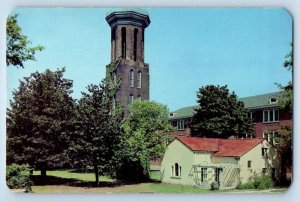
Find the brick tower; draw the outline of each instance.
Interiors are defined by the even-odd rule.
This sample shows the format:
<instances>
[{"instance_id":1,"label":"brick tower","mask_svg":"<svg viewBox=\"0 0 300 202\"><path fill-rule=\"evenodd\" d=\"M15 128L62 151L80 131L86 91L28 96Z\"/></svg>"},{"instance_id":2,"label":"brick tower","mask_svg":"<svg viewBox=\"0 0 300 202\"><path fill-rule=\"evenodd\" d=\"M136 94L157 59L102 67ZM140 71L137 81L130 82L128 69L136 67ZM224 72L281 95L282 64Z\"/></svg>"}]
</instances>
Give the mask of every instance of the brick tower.
<instances>
[{"instance_id":1,"label":"brick tower","mask_svg":"<svg viewBox=\"0 0 300 202\"><path fill-rule=\"evenodd\" d=\"M121 86L116 95L116 100L120 101L125 109L125 116L129 115L128 106L134 99L149 100L149 65L144 62L144 33L145 29L150 23L149 15L144 10L138 9L134 9L132 10L112 11L107 14L106 19L111 28L111 62L114 62L120 59L120 61L116 71L117 75L121 78Z\"/></svg>"}]
</instances>

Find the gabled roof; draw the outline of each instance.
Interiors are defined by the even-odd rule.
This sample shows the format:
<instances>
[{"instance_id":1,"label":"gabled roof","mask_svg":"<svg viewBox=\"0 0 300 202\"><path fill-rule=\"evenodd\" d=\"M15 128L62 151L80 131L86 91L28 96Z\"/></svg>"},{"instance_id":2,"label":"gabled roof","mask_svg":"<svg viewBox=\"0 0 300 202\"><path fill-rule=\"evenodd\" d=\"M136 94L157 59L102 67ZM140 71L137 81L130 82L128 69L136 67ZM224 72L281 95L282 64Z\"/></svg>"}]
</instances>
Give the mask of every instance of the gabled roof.
<instances>
[{"instance_id":1,"label":"gabled roof","mask_svg":"<svg viewBox=\"0 0 300 202\"><path fill-rule=\"evenodd\" d=\"M192 150L195 151L204 151L217 152L218 150L218 139L216 138L208 138L190 137L176 137L176 138Z\"/></svg>"},{"instance_id":2,"label":"gabled roof","mask_svg":"<svg viewBox=\"0 0 300 202\"><path fill-rule=\"evenodd\" d=\"M213 156L228 157L240 157L252 149L263 141L265 140L263 139L256 138L250 139L226 139L210 138L188 137L176 137L176 140L177 139L189 148L194 151L205 151L212 152Z\"/></svg>"},{"instance_id":3,"label":"gabled roof","mask_svg":"<svg viewBox=\"0 0 300 202\"><path fill-rule=\"evenodd\" d=\"M218 152L217 152L212 155L216 156L238 157L242 156L249 151L262 142L265 139L256 138L252 138L254 139L219 139L219 148Z\"/></svg>"},{"instance_id":4,"label":"gabled roof","mask_svg":"<svg viewBox=\"0 0 300 202\"><path fill-rule=\"evenodd\" d=\"M259 95L240 98L238 100L243 102L245 106L245 108L250 109L258 109L263 108L279 106L277 102L273 103L270 103L270 101L273 97L274 98L278 100L279 95L280 97L280 92L276 92L272 93L264 94ZM194 106L184 107L177 110L171 113L174 116L169 116L169 119L174 119L189 118L193 116L195 112L195 108L196 109L200 106L196 105Z\"/></svg>"}]
</instances>

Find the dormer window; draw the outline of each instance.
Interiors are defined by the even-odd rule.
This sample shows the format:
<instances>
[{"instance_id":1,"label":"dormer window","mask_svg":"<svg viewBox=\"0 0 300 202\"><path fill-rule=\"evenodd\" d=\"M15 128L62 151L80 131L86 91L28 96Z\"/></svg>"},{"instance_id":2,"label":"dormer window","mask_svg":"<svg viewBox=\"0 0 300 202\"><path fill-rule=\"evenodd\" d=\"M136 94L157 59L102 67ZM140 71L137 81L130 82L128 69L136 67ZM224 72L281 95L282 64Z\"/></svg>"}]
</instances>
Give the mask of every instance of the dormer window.
<instances>
[{"instance_id":1,"label":"dormer window","mask_svg":"<svg viewBox=\"0 0 300 202\"><path fill-rule=\"evenodd\" d=\"M278 102L276 98L271 98L269 102L271 104L277 103Z\"/></svg>"},{"instance_id":2,"label":"dormer window","mask_svg":"<svg viewBox=\"0 0 300 202\"><path fill-rule=\"evenodd\" d=\"M170 114L170 117L173 117L174 115L172 111Z\"/></svg>"}]
</instances>

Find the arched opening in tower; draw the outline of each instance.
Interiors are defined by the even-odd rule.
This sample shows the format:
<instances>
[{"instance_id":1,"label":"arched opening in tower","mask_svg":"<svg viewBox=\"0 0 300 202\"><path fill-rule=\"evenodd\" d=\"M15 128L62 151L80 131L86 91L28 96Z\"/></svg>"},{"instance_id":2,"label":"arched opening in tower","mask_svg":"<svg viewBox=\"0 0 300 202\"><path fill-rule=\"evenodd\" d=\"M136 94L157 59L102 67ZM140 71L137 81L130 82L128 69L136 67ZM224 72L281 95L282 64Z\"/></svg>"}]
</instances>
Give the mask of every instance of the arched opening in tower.
<instances>
[{"instance_id":1,"label":"arched opening in tower","mask_svg":"<svg viewBox=\"0 0 300 202\"><path fill-rule=\"evenodd\" d=\"M122 38L122 58L126 58L126 29L124 26L121 30Z\"/></svg>"},{"instance_id":2,"label":"arched opening in tower","mask_svg":"<svg viewBox=\"0 0 300 202\"><path fill-rule=\"evenodd\" d=\"M134 30L134 61L138 60L137 59L137 42L138 30L136 27Z\"/></svg>"}]
</instances>

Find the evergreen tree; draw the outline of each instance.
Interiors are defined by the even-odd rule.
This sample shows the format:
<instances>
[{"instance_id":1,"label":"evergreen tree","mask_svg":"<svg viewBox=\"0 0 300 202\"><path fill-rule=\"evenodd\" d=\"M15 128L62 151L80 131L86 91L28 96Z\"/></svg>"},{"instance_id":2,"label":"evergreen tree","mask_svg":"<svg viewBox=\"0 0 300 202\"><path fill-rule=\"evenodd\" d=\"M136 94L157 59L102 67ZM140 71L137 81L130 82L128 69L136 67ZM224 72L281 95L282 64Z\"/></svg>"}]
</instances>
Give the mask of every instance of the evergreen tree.
<instances>
[{"instance_id":1,"label":"evergreen tree","mask_svg":"<svg viewBox=\"0 0 300 202\"><path fill-rule=\"evenodd\" d=\"M209 85L199 89L197 93L199 108L194 110L196 111L193 117L191 123L191 135L194 136L204 137L219 138L228 138L233 136L237 138L244 137L248 134L252 134L252 126L251 122L247 116L247 111L244 106L243 102L238 101L235 93L234 92L230 94L227 86L219 86Z\"/></svg>"}]
</instances>

